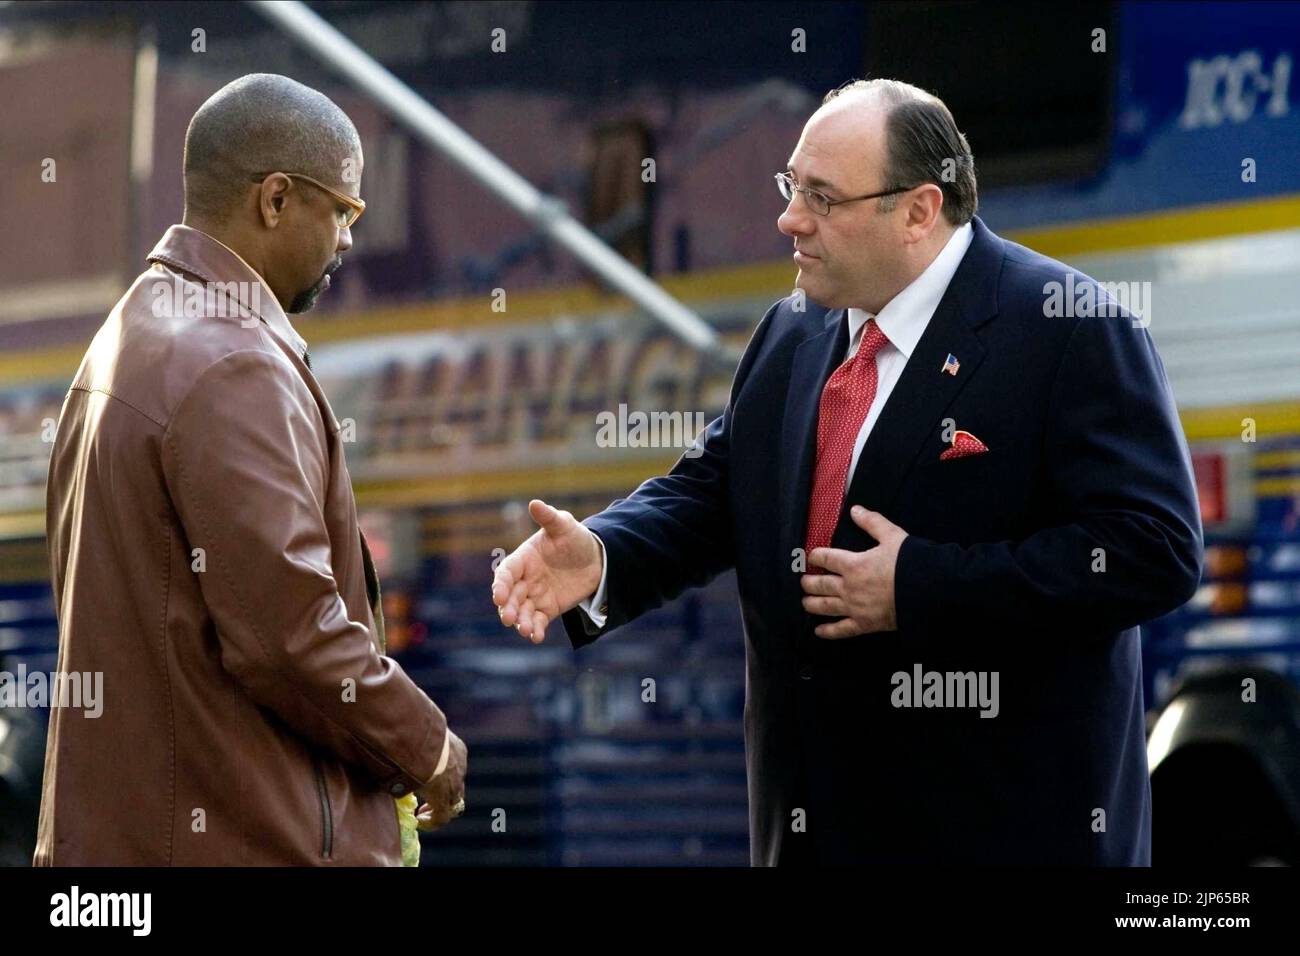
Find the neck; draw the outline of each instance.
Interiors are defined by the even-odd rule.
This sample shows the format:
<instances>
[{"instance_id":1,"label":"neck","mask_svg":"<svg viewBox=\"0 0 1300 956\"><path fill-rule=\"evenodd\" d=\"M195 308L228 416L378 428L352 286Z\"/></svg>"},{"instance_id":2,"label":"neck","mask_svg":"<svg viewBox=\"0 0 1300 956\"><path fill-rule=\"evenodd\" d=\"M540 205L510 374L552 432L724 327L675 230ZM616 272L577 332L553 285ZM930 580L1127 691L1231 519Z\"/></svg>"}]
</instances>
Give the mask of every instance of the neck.
<instances>
[{"instance_id":1,"label":"neck","mask_svg":"<svg viewBox=\"0 0 1300 956\"><path fill-rule=\"evenodd\" d=\"M941 227L937 227L924 239L907 248L901 273L884 296L877 299L874 303L863 306L865 310L878 315L890 301L915 281L928 269L945 247L957 229L944 222Z\"/></svg>"},{"instance_id":2,"label":"neck","mask_svg":"<svg viewBox=\"0 0 1300 956\"><path fill-rule=\"evenodd\" d=\"M199 231L220 242L236 254L271 288L263 259L255 244L249 242L246 236L239 231L207 218L186 213L181 224ZM272 292L283 309L287 310L288 304L272 287Z\"/></svg>"},{"instance_id":3,"label":"neck","mask_svg":"<svg viewBox=\"0 0 1300 956\"><path fill-rule=\"evenodd\" d=\"M237 232L216 221L204 217L187 214L182 218L182 225L195 229L217 240L236 253L254 269L258 269L257 256Z\"/></svg>"}]
</instances>

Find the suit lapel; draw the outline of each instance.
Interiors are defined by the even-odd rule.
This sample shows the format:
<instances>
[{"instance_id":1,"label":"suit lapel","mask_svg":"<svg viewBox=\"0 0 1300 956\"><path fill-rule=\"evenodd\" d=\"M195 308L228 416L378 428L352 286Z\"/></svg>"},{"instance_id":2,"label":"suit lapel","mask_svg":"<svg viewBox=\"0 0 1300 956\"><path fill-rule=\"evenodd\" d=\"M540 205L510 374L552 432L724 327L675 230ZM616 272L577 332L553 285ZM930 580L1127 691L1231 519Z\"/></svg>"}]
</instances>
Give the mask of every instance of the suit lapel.
<instances>
[{"instance_id":1,"label":"suit lapel","mask_svg":"<svg viewBox=\"0 0 1300 956\"><path fill-rule=\"evenodd\" d=\"M876 543L853 522L847 511L855 503L886 514L897 498L904 478L929 438L940 436L943 413L976 373L986 354L975 329L997 313L996 286L1002 259L1002 243L976 217L972 242L870 433L854 472L831 546L859 551ZM959 359L957 375L941 372L949 353Z\"/></svg>"},{"instance_id":2,"label":"suit lapel","mask_svg":"<svg viewBox=\"0 0 1300 956\"><path fill-rule=\"evenodd\" d=\"M804 546L807 527L807 512L815 460L817 424L821 393L827 380L842 361L848 346L847 309L837 309L827 313L823 330L802 342L795 350L783 417L780 463L781 545L785 553Z\"/></svg>"},{"instance_id":3,"label":"suit lapel","mask_svg":"<svg viewBox=\"0 0 1300 956\"><path fill-rule=\"evenodd\" d=\"M942 414L974 374L984 357L984 349L973 332L960 324L950 302L948 308L941 304L907 363L886 404L875 424L862 451L845 499L845 513L840 516L834 547L850 547L839 542L846 523L860 532L846 513L851 504L861 504L871 510L885 512L892 504L906 474L927 438L939 434ZM960 368L956 376L940 372L949 352L959 358Z\"/></svg>"}]
</instances>

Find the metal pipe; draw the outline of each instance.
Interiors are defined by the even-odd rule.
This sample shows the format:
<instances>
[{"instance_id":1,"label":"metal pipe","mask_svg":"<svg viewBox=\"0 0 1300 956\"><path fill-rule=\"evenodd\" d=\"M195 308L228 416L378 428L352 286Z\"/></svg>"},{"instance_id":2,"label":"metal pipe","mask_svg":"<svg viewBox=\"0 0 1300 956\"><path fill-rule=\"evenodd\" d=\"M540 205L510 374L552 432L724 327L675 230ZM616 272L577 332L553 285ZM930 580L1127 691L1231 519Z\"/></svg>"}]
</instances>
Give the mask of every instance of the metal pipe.
<instances>
[{"instance_id":1,"label":"metal pipe","mask_svg":"<svg viewBox=\"0 0 1300 956\"><path fill-rule=\"evenodd\" d=\"M579 260L695 348L721 358L728 357L716 332L693 312L656 284L569 214L562 200L543 194L321 17L297 0L247 0L252 7L295 38L385 108L416 135L512 207Z\"/></svg>"}]
</instances>

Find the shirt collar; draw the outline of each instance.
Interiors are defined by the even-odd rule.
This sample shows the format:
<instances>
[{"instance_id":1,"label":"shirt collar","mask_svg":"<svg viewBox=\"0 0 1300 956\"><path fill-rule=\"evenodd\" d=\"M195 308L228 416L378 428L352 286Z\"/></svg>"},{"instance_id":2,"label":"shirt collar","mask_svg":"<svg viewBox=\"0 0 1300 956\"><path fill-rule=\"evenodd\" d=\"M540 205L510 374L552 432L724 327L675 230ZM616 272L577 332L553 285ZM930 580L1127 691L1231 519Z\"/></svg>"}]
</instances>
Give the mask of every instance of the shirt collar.
<instances>
[{"instance_id":1,"label":"shirt collar","mask_svg":"<svg viewBox=\"0 0 1300 956\"><path fill-rule=\"evenodd\" d=\"M850 343L854 342L868 319L873 318L890 343L909 358L943 296L973 239L973 230L969 222L955 230L943 248L922 274L900 292L877 315L855 308L848 309Z\"/></svg>"},{"instance_id":2,"label":"shirt collar","mask_svg":"<svg viewBox=\"0 0 1300 956\"><path fill-rule=\"evenodd\" d=\"M292 326L274 294L260 274L232 249L206 232L181 224L170 226L148 257L149 262L157 261L195 276L207 283L254 282L262 285L256 306L240 297L240 304L259 317L302 358L308 349L306 343Z\"/></svg>"}]
</instances>

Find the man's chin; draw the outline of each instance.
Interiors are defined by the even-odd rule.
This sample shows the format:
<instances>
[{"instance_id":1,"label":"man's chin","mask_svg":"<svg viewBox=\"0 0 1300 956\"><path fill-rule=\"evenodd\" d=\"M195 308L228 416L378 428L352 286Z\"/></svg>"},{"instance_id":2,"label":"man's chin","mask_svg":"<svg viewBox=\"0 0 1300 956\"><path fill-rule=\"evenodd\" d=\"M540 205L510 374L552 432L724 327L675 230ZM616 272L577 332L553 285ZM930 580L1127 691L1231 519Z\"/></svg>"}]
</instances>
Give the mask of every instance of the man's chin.
<instances>
[{"instance_id":1,"label":"man's chin","mask_svg":"<svg viewBox=\"0 0 1300 956\"><path fill-rule=\"evenodd\" d=\"M301 314L311 311L315 306L318 294L312 294L304 293L291 302L286 310L287 314Z\"/></svg>"},{"instance_id":2,"label":"man's chin","mask_svg":"<svg viewBox=\"0 0 1300 956\"><path fill-rule=\"evenodd\" d=\"M818 283L811 281L801 270L796 279L795 288L803 292L806 299L827 308L833 307L822 298L828 293Z\"/></svg>"},{"instance_id":3,"label":"man's chin","mask_svg":"<svg viewBox=\"0 0 1300 956\"><path fill-rule=\"evenodd\" d=\"M309 289L301 293L293 299L286 311L291 314L299 314L307 312L313 309L321 293L330 286L329 276L325 276L322 280Z\"/></svg>"}]
</instances>

